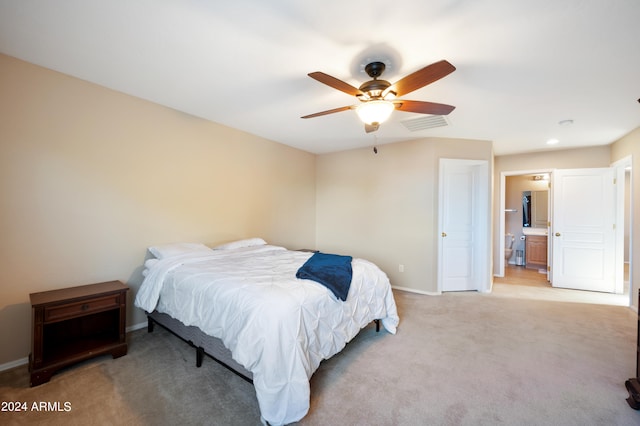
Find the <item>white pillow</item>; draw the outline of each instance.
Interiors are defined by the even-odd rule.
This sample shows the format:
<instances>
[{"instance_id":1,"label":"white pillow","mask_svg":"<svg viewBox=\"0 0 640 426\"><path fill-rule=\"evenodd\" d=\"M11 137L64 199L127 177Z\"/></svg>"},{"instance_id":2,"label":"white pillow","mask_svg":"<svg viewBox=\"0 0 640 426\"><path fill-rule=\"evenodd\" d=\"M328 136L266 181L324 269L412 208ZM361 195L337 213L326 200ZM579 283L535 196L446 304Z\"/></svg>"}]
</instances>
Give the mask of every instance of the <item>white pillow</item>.
<instances>
[{"instance_id":1,"label":"white pillow","mask_svg":"<svg viewBox=\"0 0 640 426\"><path fill-rule=\"evenodd\" d=\"M159 262L159 259L157 258L149 258L151 259L147 259L144 263L144 266L148 269L153 267L153 266Z\"/></svg>"},{"instance_id":2,"label":"white pillow","mask_svg":"<svg viewBox=\"0 0 640 426\"><path fill-rule=\"evenodd\" d=\"M225 244L219 245L213 248L213 250L227 250L248 247L262 245L266 245L266 242L261 238L252 238L230 242Z\"/></svg>"},{"instance_id":3,"label":"white pillow","mask_svg":"<svg viewBox=\"0 0 640 426\"><path fill-rule=\"evenodd\" d=\"M170 244L158 246L153 246L148 248L152 255L159 259L190 253L202 253L211 252L212 249L200 243L173 243L175 244Z\"/></svg>"}]
</instances>

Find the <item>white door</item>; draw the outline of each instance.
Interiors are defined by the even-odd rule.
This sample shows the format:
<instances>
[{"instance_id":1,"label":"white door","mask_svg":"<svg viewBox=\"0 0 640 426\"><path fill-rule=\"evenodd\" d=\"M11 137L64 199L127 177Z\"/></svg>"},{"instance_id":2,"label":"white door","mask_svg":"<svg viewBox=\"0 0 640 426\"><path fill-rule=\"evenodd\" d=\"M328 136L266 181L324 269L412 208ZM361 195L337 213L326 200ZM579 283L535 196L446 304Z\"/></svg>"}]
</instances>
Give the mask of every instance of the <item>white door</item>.
<instances>
[{"instance_id":1,"label":"white door","mask_svg":"<svg viewBox=\"0 0 640 426\"><path fill-rule=\"evenodd\" d=\"M553 245L552 282L553 287L557 287L604 292L615 292L615 286L616 198L614 169L576 169L556 170L553 174L553 212L552 231L549 237Z\"/></svg>"},{"instance_id":2,"label":"white door","mask_svg":"<svg viewBox=\"0 0 640 426\"><path fill-rule=\"evenodd\" d=\"M441 159L439 178L439 234L438 287L440 291L464 291L473 290L488 291L489 234L488 229L488 165L487 161Z\"/></svg>"}]
</instances>

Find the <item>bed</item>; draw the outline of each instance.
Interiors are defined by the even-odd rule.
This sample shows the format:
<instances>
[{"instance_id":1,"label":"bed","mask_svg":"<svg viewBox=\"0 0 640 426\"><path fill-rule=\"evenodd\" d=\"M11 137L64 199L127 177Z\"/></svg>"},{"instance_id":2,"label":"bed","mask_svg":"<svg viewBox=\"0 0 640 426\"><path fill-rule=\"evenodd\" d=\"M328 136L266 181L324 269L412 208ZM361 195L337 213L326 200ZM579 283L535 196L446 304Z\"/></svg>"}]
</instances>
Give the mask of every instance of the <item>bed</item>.
<instances>
[{"instance_id":1,"label":"bed","mask_svg":"<svg viewBox=\"0 0 640 426\"><path fill-rule=\"evenodd\" d=\"M347 266L351 273L344 297L320 280L297 278L320 254L306 251L295 251L268 244L260 238L251 238L210 248L198 243L187 243L148 248L154 257L145 262L144 280L136 296L135 305L148 312L150 324L159 323L198 348L198 364L204 351L216 358L232 356L226 365L253 382L263 422L273 425L296 422L308 413L310 399L310 378L322 361L336 354L366 326L373 321L380 321L388 333L395 334L399 320L388 277L376 265L366 260L334 255L325 255L325 259L347 260Z\"/></svg>"}]
</instances>

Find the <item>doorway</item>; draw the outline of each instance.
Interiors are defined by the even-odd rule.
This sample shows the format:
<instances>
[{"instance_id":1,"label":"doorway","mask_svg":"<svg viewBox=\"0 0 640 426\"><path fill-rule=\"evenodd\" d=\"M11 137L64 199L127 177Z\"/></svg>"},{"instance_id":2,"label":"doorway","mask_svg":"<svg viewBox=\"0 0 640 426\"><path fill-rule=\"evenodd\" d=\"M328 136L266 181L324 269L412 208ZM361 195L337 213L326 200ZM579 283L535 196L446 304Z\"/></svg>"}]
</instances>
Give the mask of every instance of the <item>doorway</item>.
<instances>
[{"instance_id":1,"label":"doorway","mask_svg":"<svg viewBox=\"0 0 640 426\"><path fill-rule=\"evenodd\" d=\"M623 275L624 294L628 296L628 306L633 306L634 300L634 286L631 279L633 272L632 238L633 220L634 215L633 210L632 196L633 192L632 184L633 180L632 159L630 155L612 164L616 171L617 180L622 182L621 191L618 195L618 199L624 198L624 206L617 212L617 220L624 223L623 236L623 242L616 247L618 257L623 258L623 265L617 265L617 273Z\"/></svg>"},{"instance_id":2,"label":"doorway","mask_svg":"<svg viewBox=\"0 0 640 426\"><path fill-rule=\"evenodd\" d=\"M631 261L633 257L631 251L632 244L631 239L631 232L633 216L631 198L632 191L631 184L632 180L631 157L627 157L617 162L611 166L616 172L618 186L619 190L616 199L616 222L618 227L623 223L624 231L624 238L619 237L616 249L616 280L620 276L624 277L623 295L627 296L628 306L633 306L632 298L634 285L631 281L633 266ZM498 257L497 268L495 272L496 282L504 281L508 265L504 258L505 246L506 222L509 215L521 215L520 208L516 213L514 207L506 204L507 179L515 178L530 177L547 173L552 174L554 170L544 169L507 172L501 172L500 181L500 197L499 204L500 212L499 216ZM553 253L549 253L550 260ZM514 254L516 249L514 245Z\"/></svg>"},{"instance_id":3,"label":"doorway","mask_svg":"<svg viewBox=\"0 0 640 426\"><path fill-rule=\"evenodd\" d=\"M501 177L500 203L501 209L500 220L499 253L498 266L495 276L504 277L507 265L518 265L524 267L527 254L525 248L526 241L525 228L528 234L535 234L544 235L548 234L548 224L551 205L550 200L549 186L552 169L539 169L513 172L502 172ZM511 246L511 254L508 259L504 256L508 235ZM547 280L546 273L540 273L541 279ZM546 269L546 266L542 266L538 269ZM532 201L536 206L531 206Z\"/></svg>"}]
</instances>

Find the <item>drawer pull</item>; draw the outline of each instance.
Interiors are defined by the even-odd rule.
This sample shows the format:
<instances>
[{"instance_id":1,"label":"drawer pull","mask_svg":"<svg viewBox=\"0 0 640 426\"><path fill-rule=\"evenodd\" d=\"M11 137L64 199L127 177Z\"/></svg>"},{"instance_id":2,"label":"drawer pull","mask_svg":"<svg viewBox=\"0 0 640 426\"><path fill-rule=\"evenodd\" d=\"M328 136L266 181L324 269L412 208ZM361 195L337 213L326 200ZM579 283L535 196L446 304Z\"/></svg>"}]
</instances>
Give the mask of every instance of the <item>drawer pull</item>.
<instances>
[{"instance_id":1,"label":"drawer pull","mask_svg":"<svg viewBox=\"0 0 640 426\"><path fill-rule=\"evenodd\" d=\"M120 306L120 295L109 295L102 297L98 297L56 306L48 307L45 308L44 319L45 322L53 322L72 318L94 312L100 312L105 310L118 309Z\"/></svg>"}]
</instances>

